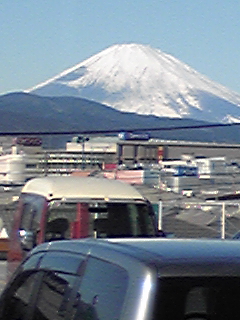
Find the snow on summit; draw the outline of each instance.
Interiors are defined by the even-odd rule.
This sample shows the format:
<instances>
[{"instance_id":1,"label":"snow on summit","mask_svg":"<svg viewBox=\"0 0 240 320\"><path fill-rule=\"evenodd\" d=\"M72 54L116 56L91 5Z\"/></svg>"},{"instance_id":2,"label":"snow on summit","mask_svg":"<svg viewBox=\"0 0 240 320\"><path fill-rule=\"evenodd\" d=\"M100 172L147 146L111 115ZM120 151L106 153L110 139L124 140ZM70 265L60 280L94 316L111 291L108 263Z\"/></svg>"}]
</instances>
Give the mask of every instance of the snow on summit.
<instances>
[{"instance_id":1,"label":"snow on summit","mask_svg":"<svg viewBox=\"0 0 240 320\"><path fill-rule=\"evenodd\" d=\"M240 122L240 95L210 80L174 57L150 46L133 43L114 45L68 69L48 80L25 91L44 96L73 96L93 100L120 110L142 114L180 118L189 118L217 122Z\"/></svg>"}]
</instances>

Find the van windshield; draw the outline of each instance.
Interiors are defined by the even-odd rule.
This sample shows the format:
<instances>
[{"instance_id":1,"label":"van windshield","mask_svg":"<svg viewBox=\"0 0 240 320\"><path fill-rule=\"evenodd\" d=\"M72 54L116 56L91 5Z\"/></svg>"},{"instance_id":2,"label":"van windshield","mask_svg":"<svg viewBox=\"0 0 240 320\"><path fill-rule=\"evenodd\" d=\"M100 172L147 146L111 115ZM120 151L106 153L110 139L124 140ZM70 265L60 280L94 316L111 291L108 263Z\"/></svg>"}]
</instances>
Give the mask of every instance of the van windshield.
<instances>
[{"instance_id":1,"label":"van windshield","mask_svg":"<svg viewBox=\"0 0 240 320\"><path fill-rule=\"evenodd\" d=\"M154 217L148 205L144 203L89 203L91 204L70 202L53 201L49 203L48 209L45 234L45 241L50 241L54 240L76 238L89 236L98 238L119 237L151 237L156 236Z\"/></svg>"},{"instance_id":2,"label":"van windshield","mask_svg":"<svg viewBox=\"0 0 240 320\"><path fill-rule=\"evenodd\" d=\"M189 319L200 320L204 319L215 320L235 320L239 319L240 311L240 277L193 277L189 278L183 277L160 279L159 282L159 288L156 301L155 311L152 320L162 319L163 320L180 320Z\"/></svg>"}]
</instances>

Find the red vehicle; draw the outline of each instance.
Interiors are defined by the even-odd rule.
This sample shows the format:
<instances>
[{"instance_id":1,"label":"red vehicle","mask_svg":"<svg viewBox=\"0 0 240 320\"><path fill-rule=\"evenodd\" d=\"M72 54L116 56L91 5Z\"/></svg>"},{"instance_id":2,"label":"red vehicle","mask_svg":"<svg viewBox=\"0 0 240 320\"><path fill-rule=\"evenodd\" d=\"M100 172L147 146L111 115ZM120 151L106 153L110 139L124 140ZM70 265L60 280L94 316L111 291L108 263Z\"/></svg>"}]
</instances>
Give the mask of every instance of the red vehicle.
<instances>
[{"instance_id":1,"label":"red vehicle","mask_svg":"<svg viewBox=\"0 0 240 320\"><path fill-rule=\"evenodd\" d=\"M56 240L62 240L91 237L100 238L129 237L156 237L158 233L155 215L152 207L148 201L132 186L123 182L104 178L68 176L58 176L56 177L50 177L36 178L28 181L22 190L19 199L18 207L15 213L12 230L9 241L9 249L7 257L9 275L13 272L16 267L25 256L27 252L37 245L44 242Z\"/></svg>"}]
</instances>

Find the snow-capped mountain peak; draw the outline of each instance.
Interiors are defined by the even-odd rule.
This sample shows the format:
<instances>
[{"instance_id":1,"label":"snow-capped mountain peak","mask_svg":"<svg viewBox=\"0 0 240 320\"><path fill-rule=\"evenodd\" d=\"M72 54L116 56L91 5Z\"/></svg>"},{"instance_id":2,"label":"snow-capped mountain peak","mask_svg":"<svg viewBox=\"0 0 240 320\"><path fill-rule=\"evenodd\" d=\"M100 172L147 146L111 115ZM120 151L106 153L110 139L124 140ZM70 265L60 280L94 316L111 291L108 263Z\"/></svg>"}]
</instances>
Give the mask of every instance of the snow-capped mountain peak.
<instances>
[{"instance_id":1,"label":"snow-capped mountain peak","mask_svg":"<svg viewBox=\"0 0 240 320\"><path fill-rule=\"evenodd\" d=\"M240 95L210 80L171 55L165 53L158 49L154 49L149 46L131 43L114 45L68 69L48 80L26 91L45 96L72 96L84 98L102 103L122 111L134 112L141 114L149 114L160 116L183 118L190 118L201 120L219 122L229 121L233 122L240 121Z\"/></svg>"}]
</instances>

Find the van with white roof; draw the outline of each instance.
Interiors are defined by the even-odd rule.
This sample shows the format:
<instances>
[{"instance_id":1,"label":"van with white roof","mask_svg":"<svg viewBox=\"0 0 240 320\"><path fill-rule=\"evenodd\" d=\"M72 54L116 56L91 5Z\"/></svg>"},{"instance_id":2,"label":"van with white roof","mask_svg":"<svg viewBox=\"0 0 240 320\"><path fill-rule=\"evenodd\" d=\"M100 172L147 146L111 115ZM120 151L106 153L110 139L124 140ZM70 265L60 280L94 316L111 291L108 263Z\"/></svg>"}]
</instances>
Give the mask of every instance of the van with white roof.
<instances>
[{"instance_id":1,"label":"van with white roof","mask_svg":"<svg viewBox=\"0 0 240 320\"><path fill-rule=\"evenodd\" d=\"M109 180L105 178L70 176L48 176L50 177L35 178L27 182L21 192L18 203L18 207L14 215L12 230L10 235L9 244L9 249L7 257L8 263L8 270L11 273L30 249L41 243L50 241L91 237L98 238L131 237L155 237L158 235L157 224L153 208L149 202L132 186L126 183L115 180Z\"/></svg>"}]
</instances>

